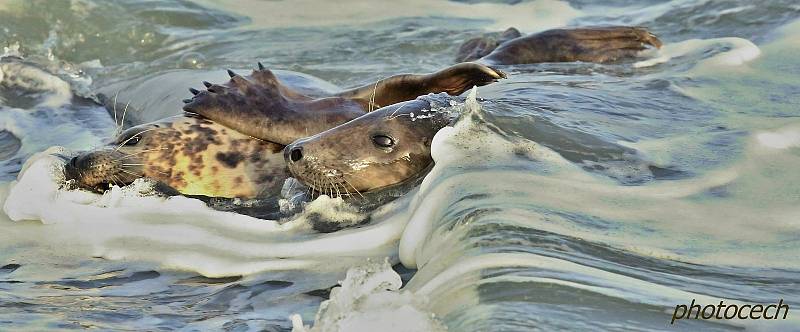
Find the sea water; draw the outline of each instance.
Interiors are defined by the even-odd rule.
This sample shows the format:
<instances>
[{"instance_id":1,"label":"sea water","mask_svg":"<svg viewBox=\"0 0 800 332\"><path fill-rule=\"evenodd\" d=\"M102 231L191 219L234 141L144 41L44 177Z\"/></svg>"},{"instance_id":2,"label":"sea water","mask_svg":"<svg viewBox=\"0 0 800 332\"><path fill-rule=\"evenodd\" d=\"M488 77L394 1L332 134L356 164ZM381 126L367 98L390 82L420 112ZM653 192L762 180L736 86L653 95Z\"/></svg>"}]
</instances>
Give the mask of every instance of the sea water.
<instances>
[{"instance_id":1,"label":"sea water","mask_svg":"<svg viewBox=\"0 0 800 332\"><path fill-rule=\"evenodd\" d=\"M0 39L7 61L0 62L0 287L0 329L268 330L503 331L554 330L798 330L800 267L800 58L800 6L794 1L563 1L549 0L494 2L460 1L365 2L161 1L20 1L0 0ZM211 209L198 199L156 196L147 180L100 195L62 188L61 155L102 145L117 129L113 116L92 101L94 91L121 86L172 70L219 70L252 67L259 60L269 67L311 74L341 87L358 86L398 73L435 71L450 64L460 42L482 33L515 26L526 34L554 27L608 24L645 25L665 42L663 49L646 51L638 61L604 65L583 63L500 66L510 78L462 96L451 108L461 113L459 122L435 135L432 152L436 164L422 182L403 196L368 213L369 223L330 233L314 231L310 217L331 220L363 218L343 200L320 196L292 220L267 220ZM670 326L674 306L689 303L775 303L781 298L792 307L786 320L681 320Z\"/></svg>"}]
</instances>

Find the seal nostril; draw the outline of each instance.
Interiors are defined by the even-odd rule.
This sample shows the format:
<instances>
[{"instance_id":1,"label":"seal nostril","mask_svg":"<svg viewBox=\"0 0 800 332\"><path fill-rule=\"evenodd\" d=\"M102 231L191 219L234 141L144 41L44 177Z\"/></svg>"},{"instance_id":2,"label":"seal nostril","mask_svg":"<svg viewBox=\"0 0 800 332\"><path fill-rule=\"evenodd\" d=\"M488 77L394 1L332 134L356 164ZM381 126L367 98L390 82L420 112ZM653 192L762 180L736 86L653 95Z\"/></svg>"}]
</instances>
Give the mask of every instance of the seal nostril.
<instances>
[{"instance_id":1,"label":"seal nostril","mask_svg":"<svg viewBox=\"0 0 800 332\"><path fill-rule=\"evenodd\" d=\"M293 149L292 149L290 153L290 160L294 162L296 162L302 159L303 158L302 149L303 148L298 147Z\"/></svg>"},{"instance_id":2,"label":"seal nostril","mask_svg":"<svg viewBox=\"0 0 800 332\"><path fill-rule=\"evenodd\" d=\"M78 156L74 157L70 160L69 165L70 166L74 168L77 168L77 164Z\"/></svg>"}]
</instances>

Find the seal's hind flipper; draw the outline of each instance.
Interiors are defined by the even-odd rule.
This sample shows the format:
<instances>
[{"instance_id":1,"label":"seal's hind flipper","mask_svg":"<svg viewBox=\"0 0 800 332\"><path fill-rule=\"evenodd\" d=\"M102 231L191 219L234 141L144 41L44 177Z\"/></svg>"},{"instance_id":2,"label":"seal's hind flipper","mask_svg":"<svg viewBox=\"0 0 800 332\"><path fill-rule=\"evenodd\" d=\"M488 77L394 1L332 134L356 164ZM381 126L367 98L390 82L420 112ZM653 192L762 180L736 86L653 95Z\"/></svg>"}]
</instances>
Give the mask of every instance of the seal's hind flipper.
<instances>
[{"instance_id":1,"label":"seal's hind flipper","mask_svg":"<svg viewBox=\"0 0 800 332\"><path fill-rule=\"evenodd\" d=\"M427 75L433 86L437 87L433 93L445 92L451 95L459 95L475 86L484 86L496 82L500 79L507 78L505 73L497 69L481 64L468 62L457 64L429 75Z\"/></svg>"},{"instance_id":2,"label":"seal's hind flipper","mask_svg":"<svg viewBox=\"0 0 800 332\"><path fill-rule=\"evenodd\" d=\"M205 90L200 91L193 88L188 89L194 97L185 100L184 111L198 114L236 130L251 136L275 142L282 141L280 135L271 135L280 132L279 128L281 121L291 118L293 112L289 105L290 101L281 93L280 83L268 69L257 69L248 77L241 76L230 70L227 71L231 77L225 84L214 84L204 81ZM271 80L264 79L270 77L275 78Z\"/></svg>"},{"instance_id":3,"label":"seal's hind flipper","mask_svg":"<svg viewBox=\"0 0 800 332\"><path fill-rule=\"evenodd\" d=\"M246 78L228 69L229 80L223 84L214 84L204 81L205 90L200 91L193 88L189 90L194 96L190 99L185 100L184 111L198 114L225 126L256 138L284 145L288 144L299 138L312 135L363 114L363 107L358 103L340 98L328 98L315 100L294 91L282 84L272 71L260 65Z\"/></svg>"},{"instance_id":4,"label":"seal's hind flipper","mask_svg":"<svg viewBox=\"0 0 800 332\"><path fill-rule=\"evenodd\" d=\"M663 44L656 36L643 27L611 26L606 27L572 28L554 29L514 39L500 45L489 54L481 59L482 62L493 64L519 64L549 62L570 62L577 61L603 63L637 56L638 52L649 47L660 48Z\"/></svg>"},{"instance_id":5,"label":"seal's hind flipper","mask_svg":"<svg viewBox=\"0 0 800 332\"><path fill-rule=\"evenodd\" d=\"M337 96L354 99L369 101L370 108L377 108L415 99L420 96L428 94L445 92L451 95L458 95L475 86L483 86L497 81L502 78L506 78L506 74L501 71L479 63L460 63L434 73L422 75L416 74L408 74L396 75L367 85L342 92Z\"/></svg>"}]
</instances>

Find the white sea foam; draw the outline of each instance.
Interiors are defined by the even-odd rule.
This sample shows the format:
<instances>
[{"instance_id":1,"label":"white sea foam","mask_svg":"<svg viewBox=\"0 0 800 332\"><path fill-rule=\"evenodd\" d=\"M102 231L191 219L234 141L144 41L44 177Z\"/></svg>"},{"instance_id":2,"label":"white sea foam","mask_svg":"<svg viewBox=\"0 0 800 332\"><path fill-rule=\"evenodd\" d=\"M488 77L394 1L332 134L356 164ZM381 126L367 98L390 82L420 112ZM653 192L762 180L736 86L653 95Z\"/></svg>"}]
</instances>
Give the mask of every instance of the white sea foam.
<instances>
[{"instance_id":1,"label":"white sea foam","mask_svg":"<svg viewBox=\"0 0 800 332\"><path fill-rule=\"evenodd\" d=\"M0 84L9 87L13 87L27 91L42 92L46 92L43 99L39 100L36 107L50 107L55 108L63 106L69 103L73 95L72 94L70 85L66 82L53 75L35 67L16 62L0 62Z\"/></svg>"},{"instance_id":2,"label":"white sea foam","mask_svg":"<svg viewBox=\"0 0 800 332\"><path fill-rule=\"evenodd\" d=\"M91 245L91 255L110 259L154 262L170 268L194 271L209 276L245 275L267 270L285 270L330 271L343 270L349 264L370 257L396 257L396 245L405 222L404 218L396 218L392 210L403 206L402 199L386 206L373 215L373 223L363 227L329 234L319 234L311 230L304 214L286 223L258 219L243 215L210 209L201 201L180 196L167 198L152 195L146 182L140 181L124 189L115 187L101 196L80 190L63 190L63 160L50 153L69 153L62 148L52 148L29 159L16 181L10 184L4 206L5 213L14 221L37 220L61 231L60 237L77 246ZM325 214L326 206L338 214L342 210L334 204L326 204L325 199L317 201L309 213ZM11 229L15 225L3 225Z\"/></svg>"},{"instance_id":3,"label":"white sea foam","mask_svg":"<svg viewBox=\"0 0 800 332\"><path fill-rule=\"evenodd\" d=\"M730 47L730 50L722 52L699 62L697 66L738 66L757 58L761 53L760 48L748 40L734 37L726 38L702 39L693 39L675 43L669 43L664 45L661 49L655 50L645 51L645 53L653 53L649 59L634 63L634 67L648 67L667 62L674 58L694 54L701 54L706 51L716 47L725 46Z\"/></svg>"},{"instance_id":4,"label":"white sea foam","mask_svg":"<svg viewBox=\"0 0 800 332\"><path fill-rule=\"evenodd\" d=\"M788 128L783 128L779 130L759 133L756 137L760 144L766 147L774 149L786 149L800 146L800 128L796 127L792 127Z\"/></svg>"},{"instance_id":5,"label":"white sea foam","mask_svg":"<svg viewBox=\"0 0 800 332\"><path fill-rule=\"evenodd\" d=\"M341 282L341 286L332 289L330 299L322 303L316 317L313 327L304 326L299 315L291 316L294 332L332 331L372 331L399 332L426 331L433 332L446 330L443 326L426 307L424 296L400 289L401 285L400 276L395 273L388 262L372 263L348 270L346 278Z\"/></svg>"}]
</instances>

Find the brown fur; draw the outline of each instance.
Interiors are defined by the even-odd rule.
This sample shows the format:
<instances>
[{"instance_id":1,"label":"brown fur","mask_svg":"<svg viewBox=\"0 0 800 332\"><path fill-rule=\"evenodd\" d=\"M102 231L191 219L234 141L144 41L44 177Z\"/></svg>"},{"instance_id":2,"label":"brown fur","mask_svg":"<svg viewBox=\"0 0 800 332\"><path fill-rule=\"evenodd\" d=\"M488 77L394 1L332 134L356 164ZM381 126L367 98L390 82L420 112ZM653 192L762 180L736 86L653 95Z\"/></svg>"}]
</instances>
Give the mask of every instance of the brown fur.
<instances>
[{"instance_id":1,"label":"brown fur","mask_svg":"<svg viewBox=\"0 0 800 332\"><path fill-rule=\"evenodd\" d=\"M577 61L602 63L637 57L639 52L649 47L659 48L663 45L658 38L643 27L610 26L603 27L569 28L553 29L529 35L523 36L514 28L509 29L498 37L494 34L489 34L469 40L461 46L456 57L456 61L474 61L494 65L504 65L549 62L572 62Z\"/></svg>"},{"instance_id":2,"label":"brown fur","mask_svg":"<svg viewBox=\"0 0 800 332\"><path fill-rule=\"evenodd\" d=\"M298 139L318 133L361 116L370 110L408 100L430 93L445 92L452 95L457 95L476 85L483 86L505 77L504 73L481 64L462 63L431 74L407 74L394 76L360 87L322 98L312 98L301 94L282 84L272 72L263 68L255 70L247 77L230 72L231 79L223 85L204 83L208 89L203 91L191 90L197 95L187 100L183 110L202 115L227 127L257 138L281 144L288 144Z\"/></svg>"},{"instance_id":3,"label":"brown fur","mask_svg":"<svg viewBox=\"0 0 800 332\"><path fill-rule=\"evenodd\" d=\"M294 177L310 186L319 192L333 196L357 194L400 183L420 173L429 167L432 161L430 153L430 142L437 131L449 123L450 118L448 113L434 109L431 101L426 98L419 99L386 107L344 124L308 138L300 140L287 146L284 151L284 156ZM390 136L395 144L388 148L376 145L372 139L377 135ZM292 160L292 150L302 151L301 160Z\"/></svg>"}]
</instances>

